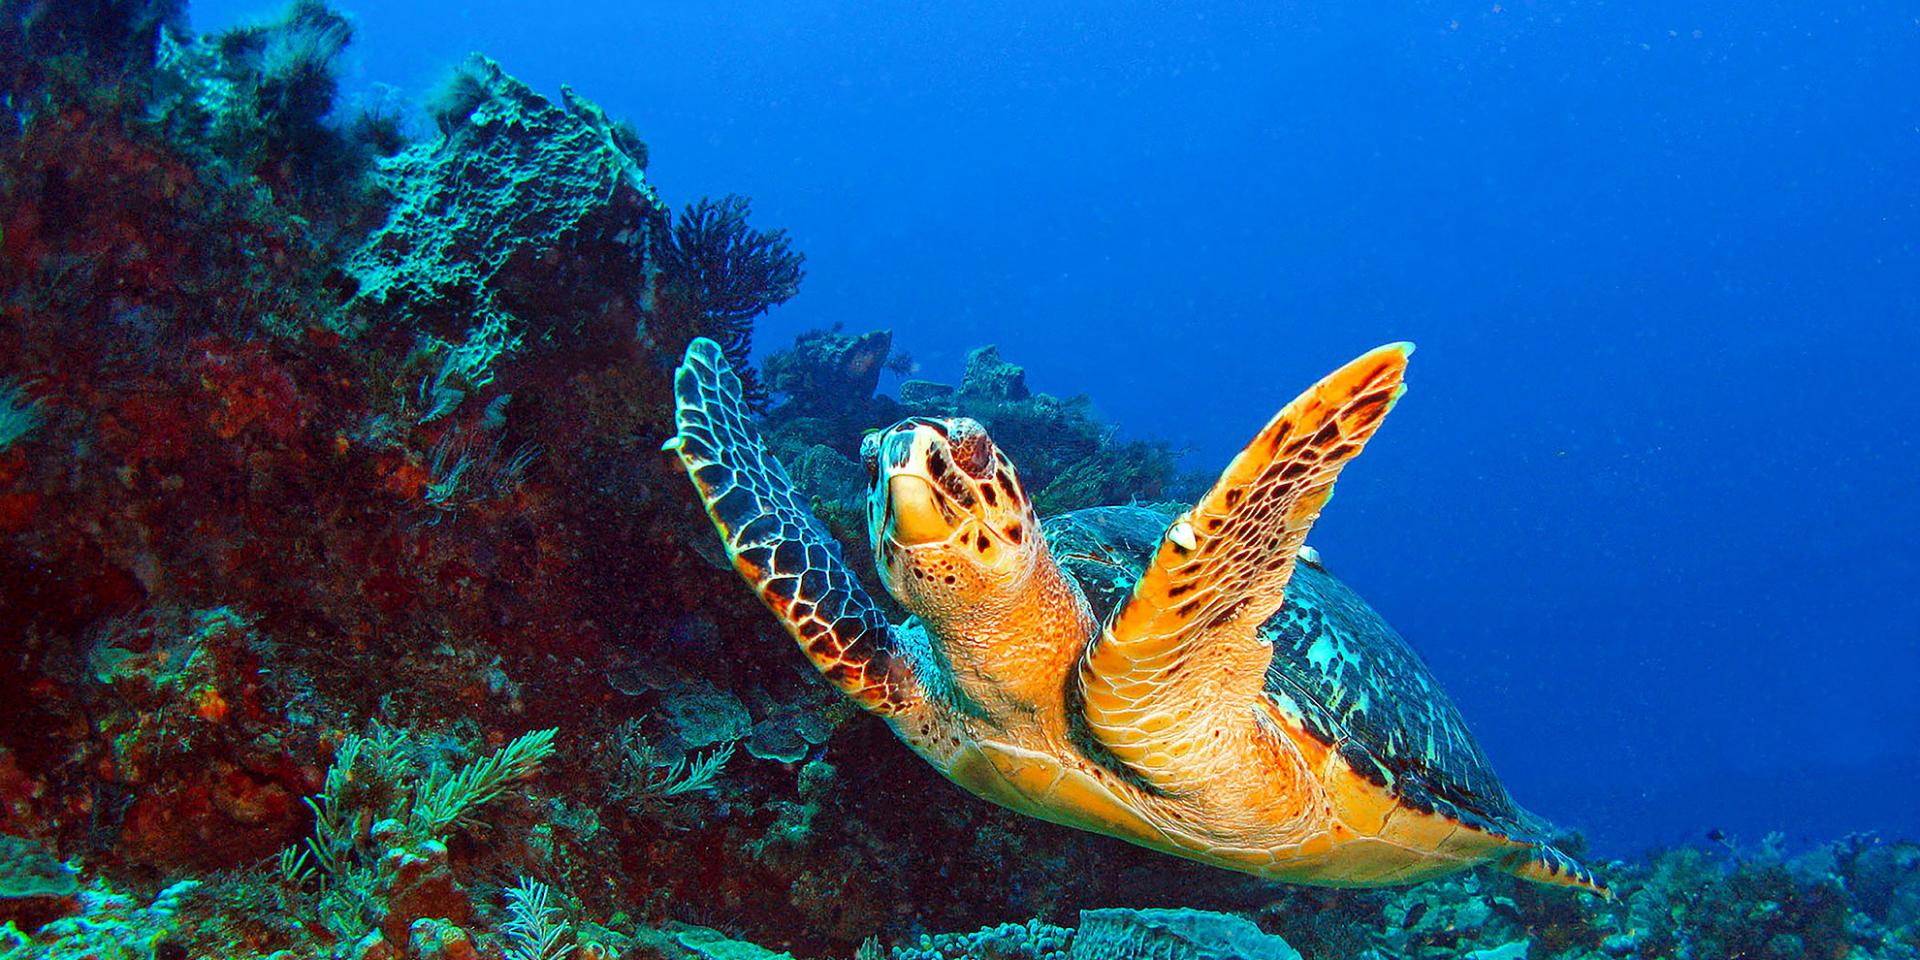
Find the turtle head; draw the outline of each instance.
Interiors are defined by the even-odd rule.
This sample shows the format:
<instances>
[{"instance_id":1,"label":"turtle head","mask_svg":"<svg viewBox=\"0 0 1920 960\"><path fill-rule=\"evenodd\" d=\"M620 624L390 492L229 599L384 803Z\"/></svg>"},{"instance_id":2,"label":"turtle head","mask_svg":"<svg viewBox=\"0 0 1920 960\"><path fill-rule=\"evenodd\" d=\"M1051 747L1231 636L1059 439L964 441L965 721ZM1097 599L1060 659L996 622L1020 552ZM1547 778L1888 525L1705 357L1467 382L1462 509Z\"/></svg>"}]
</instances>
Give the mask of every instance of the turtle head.
<instances>
[{"instance_id":1,"label":"turtle head","mask_svg":"<svg viewBox=\"0 0 1920 960\"><path fill-rule=\"evenodd\" d=\"M911 418L865 438L861 455L871 484L868 503L869 532L878 569L889 590L908 610L937 627L946 627L970 613L992 616L998 598L1022 591L1044 550L1033 509L1011 462L976 420Z\"/></svg>"}]
</instances>

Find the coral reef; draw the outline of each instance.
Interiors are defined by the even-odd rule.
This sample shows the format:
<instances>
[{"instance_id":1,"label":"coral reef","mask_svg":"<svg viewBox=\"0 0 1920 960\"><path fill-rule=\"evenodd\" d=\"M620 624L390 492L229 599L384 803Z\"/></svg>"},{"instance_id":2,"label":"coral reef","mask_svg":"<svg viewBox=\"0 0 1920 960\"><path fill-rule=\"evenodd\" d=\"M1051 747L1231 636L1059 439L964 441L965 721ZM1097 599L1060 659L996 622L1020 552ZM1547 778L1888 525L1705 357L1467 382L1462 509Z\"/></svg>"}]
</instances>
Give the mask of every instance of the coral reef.
<instances>
[{"instance_id":1,"label":"coral reef","mask_svg":"<svg viewBox=\"0 0 1920 960\"><path fill-rule=\"evenodd\" d=\"M1847 957L1876 960L1920 957L1920 926L1915 926L1920 887L1914 868L1920 846L1857 836L1791 856L1784 855L1775 836L1751 851L1682 848L1653 854L1646 863L1609 865L1608 872L1620 895L1614 902L1542 891L1502 875L1472 874L1405 889L1353 892L1276 889L1262 904L1245 910L1253 919L1192 910L1084 910L1075 928L1033 922L986 927L975 933L922 935L885 953L895 960L959 960L963 958L1078 958L1100 956L1189 958L1270 956L1370 960L1402 958L1468 958L1479 960L1627 960L1634 958L1782 958Z\"/></svg>"},{"instance_id":2,"label":"coral reef","mask_svg":"<svg viewBox=\"0 0 1920 960\"><path fill-rule=\"evenodd\" d=\"M667 214L645 179L643 161L628 134L594 105L564 87L559 104L543 97L478 55L457 72L460 106L443 106L439 140L409 145L379 161L370 179L390 200L384 222L373 228L343 264L356 289L331 326L350 336L368 336L410 353L422 375L406 400L415 419L429 422L452 412L467 396L479 394L512 364L537 364L558 352L605 348L632 341L648 291L649 266Z\"/></svg>"},{"instance_id":3,"label":"coral reef","mask_svg":"<svg viewBox=\"0 0 1920 960\"><path fill-rule=\"evenodd\" d=\"M1043 515L1100 505L1189 499L1203 489L1206 479L1179 473L1176 454L1163 442L1115 440L1116 427L1100 419L1085 394L1063 399L1027 388L1024 369L1003 359L995 347L982 347L969 354L960 387L920 380L904 380L893 397L875 393L883 371L910 372L912 360L894 350L891 330L850 335L836 329L804 332L791 346L765 359L766 384L777 400L767 414L767 438L815 509L844 546L856 571L872 569L865 527L865 475L857 463L861 438L867 431L909 416L968 417L981 421L1019 467L1021 479Z\"/></svg>"},{"instance_id":4,"label":"coral reef","mask_svg":"<svg viewBox=\"0 0 1920 960\"><path fill-rule=\"evenodd\" d=\"M352 32L337 11L303 0L272 21L202 38L186 33L179 4L79 2L0 7L0 143L0 642L0 957L702 958L803 956L1036 957L1115 955L1105 944L1153 941L1167 957L1293 945L1308 957L1920 957L1920 847L1858 838L1810 851L1681 849L1606 868L1621 897L1610 904L1476 874L1402 891L1338 892L1274 887L1033 820L964 797L811 674L733 575L661 444L672 408L667 373L689 337L716 336L744 359L757 317L795 294L803 261L781 231L752 226L745 199L694 200L676 217L646 179L647 149L634 130L568 89L550 99L476 57L424 108L431 132L415 140L393 110L346 111L332 71ZM976 417L1010 450L1043 511L1190 494L1167 446L1119 439L1086 397L1052 397L990 347L974 353L958 386L884 377L912 370L889 332L814 331L765 361L769 437L864 571L862 431L908 415Z\"/></svg>"},{"instance_id":5,"label":"coral reef","mask_svg":"<svg viewBox=\"0 0 1920 960\"><path fill-rule=\"evenodd\" d=\"M1190 958L1194 960L1300 960L1300 955L1281 938L1261 931L1253 922L1234 915L1187 909L1140 910L1112 908L1082 912L1070 956L1074 960L1115 960L1138 957Z\"/></svg>"},{"instance_id":6,"label":"coral reef","mask_svg":"<svg viewBox=\"0 0 1920 960\"><path fill-rule=\"evenodd\" d=\"M860 483L858 468L833 471L811 461L832 452L851 467L864 431L908 416L969 417L981 421L1019 466L1022 480L1043 514L1106 504L1167 500L1198 493L1194 479L1179 475L1175 454L1163 444L1149 441L1116 442L1114 427L1098 418L1085 394L1063 399L1027 388L1024 369L1003 359L995 347L982 347L969 354L960 387L919 380L903 381L895 398L874 395L882 370L910 370L911 360L894 352L890 330L853 336L834 330L817 330L801 334L793 345L766 358L768 385L782 400L768 412L769 440L787 463L796 464L795 480L811 493L826 500L856 499L846 482Z\"/></svg>"},{"instance_id":7,"label":"coral reef","mask_svg":"<svg viewBox=\"0 0 1920 960\"><path fill-rule=\"evenodd\" d=\"M994 957L1003 960L1068 960L1074 933L1072 929L1056 926L1035 919L1022 923L1008 923L982 929L970 934L921 935L916 943L894 948L890 955L894 960L963 960L976 957ZM877 954L881 949L877 941L871 941L865 952Z\"/></svg>"},{"instance_id":8,"label":"coral reef","mask_svg":"<svg viewBox=\"0 0 1920 960\"><path fill-rule=\"evenodd\" d=\"M149 910L160 890L191 880L196 921L174 939L212 953L414 950L416 920L447 921L489 943L511 877L534 876L574 915L713 924L818 950L897 925L899 896L946 904L926 919L950 927L1027 896L958 856L940 873L888 858L902 836L928 836L949 850L1013 851L1028 825L976 806L957 819L873 802L872 787L946 789L806 673L730 573L711 564L711 532L657 448L670 410L666 373L687 336L720 333L743 350L754 316L792 294L801 261L780 232L751 228L743 199L694 203L676 226L644 178L645 149L632 130L569 91L550 101L481 58L460 69L431 109L437 135L415 142L337 115L331 66L348 36L336 13L302 2L273 22L200 39L180 31L175 11L128 6L8 8L4 42L37 58L12 74L0 310L0 596L11 633L0 741L0 831L75 867L84 884L14 911L38 943L52 913L80 923L95 900L116 917L173 930L175 909ZM480 813L423 830L418 797L526 731L549 728L556 753ZM858 511L858 469L825 447L808 461L836 484L831 510ZM1033 849L1032 889L1065 891L1040 864L1086 853L1062 832ZM819 380L811 391L873 389L877 368L850 382ZM893 359L890 348L839 359L842 370Z\"/></svg>"},{"instance_id":9,"label":"coral reef","mask_svg":"<svg viewBox=\"0 0 1920 960\"><path fill-rule=\"evenodd\" d=\"M232 29L201 45L183 44L171 50L177 72L191 80L175 87L175 97L163 107L174 142L202 142L212 155L282 194L298 198L311 207L350 199L359 177L382 144L390 142L366 123L340 128L328 122L339 95L333 72L336 60L353 38L350 20L317 0L298 0L275 22Z\"/></svg>"}]
</instances>

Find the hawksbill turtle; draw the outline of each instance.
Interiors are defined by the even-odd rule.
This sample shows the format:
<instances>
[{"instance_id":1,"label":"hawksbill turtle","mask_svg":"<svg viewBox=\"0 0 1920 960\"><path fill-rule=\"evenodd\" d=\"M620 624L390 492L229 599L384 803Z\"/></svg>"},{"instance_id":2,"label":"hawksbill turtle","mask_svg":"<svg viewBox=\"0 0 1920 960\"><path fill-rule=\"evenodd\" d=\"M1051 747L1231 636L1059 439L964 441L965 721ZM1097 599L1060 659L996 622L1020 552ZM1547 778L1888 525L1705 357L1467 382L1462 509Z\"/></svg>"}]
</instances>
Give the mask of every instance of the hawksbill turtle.
<instances>
[{"instance_id":1,"label":"hawksbill turtle","mask_svg":"<svg viewBox=\"0 0 1920 960\"><path fill-rule=\"evenodd\" d=\"M1597 876L1549 842L1547 826L1515 805L1447 696L1398 632L1322 566L1304 541L1343 466L1361 450L1401 395L1410 343L1380 346L1336 370L1275 414L1193 507L1175 511L1137 505L1091 508L1039 519L1011 461L975 420L911 418L866 437L862 457L870 482L868 526L880 579L911 617L891 624L763 442L720 347L703 338L692 343L674 377L677 432L665 445L687 470L737 570L830 682L886 722L911 749L964 789L1013 810L1197 861L1282 881L1333 886L1410 884L1485 863L1533 881L1607 893Z\"/></svg>"}]
</instances>

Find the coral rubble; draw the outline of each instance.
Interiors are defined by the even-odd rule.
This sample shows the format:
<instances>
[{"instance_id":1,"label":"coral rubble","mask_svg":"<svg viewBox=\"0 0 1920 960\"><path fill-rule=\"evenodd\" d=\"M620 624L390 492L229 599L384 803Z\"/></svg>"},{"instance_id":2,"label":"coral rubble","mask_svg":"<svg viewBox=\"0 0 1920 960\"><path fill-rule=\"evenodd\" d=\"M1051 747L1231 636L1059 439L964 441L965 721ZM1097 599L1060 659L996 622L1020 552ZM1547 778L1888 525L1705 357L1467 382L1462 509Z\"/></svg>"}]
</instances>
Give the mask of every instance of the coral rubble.
<instances>
[{"instance_id":1,"label":"coral rubble","mask_svg":"<svg viewBox=\"0 0 1920 960\"><path fill-rule=\"evenodd\" d=\"M10 107L0 133L0 511L0 957L560 958L1217 956L1577 958L1920 956L1920 847L1857 838L1805 853L1675 850L1607 870L1621 897L1611 904L1477 874L1401 891L1337 892L1274 887L1017 816L964 797L809 673L715 551L710 528L659 448L672 410L668 371L690 337L714 336L744 360L757 317L795 294L803 262L783 232L753 225L745 199L694 200L676 216L646 180L647 148L634 130L570 90L548 99L483 57L464 65L425 110L431 132L415 137L389 106L348 116L331 70L352 32L346 19L316 0L297 0L275 21L196 38L175 3L81 1L0 6L0 79ZM992 347L974 353L958 385L882 379L912 371L889 332L814 331L764 363L769 439L864 570L862 432L904 416L969 416L988 423L1047 512L1191 493L1164 444L1118 440L1085 398L1039 393Z\"/></svg>"}]
</instances>

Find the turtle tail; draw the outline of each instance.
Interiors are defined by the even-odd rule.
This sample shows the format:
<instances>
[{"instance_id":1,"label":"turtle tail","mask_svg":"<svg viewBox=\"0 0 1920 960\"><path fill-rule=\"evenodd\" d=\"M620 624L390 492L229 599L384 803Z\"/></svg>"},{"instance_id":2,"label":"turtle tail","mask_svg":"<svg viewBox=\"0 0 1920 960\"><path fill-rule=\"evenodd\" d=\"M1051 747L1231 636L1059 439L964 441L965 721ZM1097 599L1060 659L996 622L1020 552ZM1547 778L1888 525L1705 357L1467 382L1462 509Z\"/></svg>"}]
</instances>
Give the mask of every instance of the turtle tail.
<instances>
[{"instance_id":1,"label":"turtle tail","mask_svg":"<svg viewBox=\"0 0 1920 960\"><path fill-rule=\"evenodd\" d=\"M768 451L743 397L742 384L716 343L703 337L692 342L674 378L677 433L662 446L677 455L691 478L735 568L828 680L865 708L884 715L900 713L920 701L919 681L882 611L859 583L828 530L805 506L782 464Z\"/></svg>"},{"instance_id":2,"label":"turtle tail","mask_svg":"<svg viewBox=\"0 0 1920 960\"><path fill-rule=\"evenodd\" d=\"M1542 884L1570 887L1598 895L1610 900L1614 899L1611 888L1592 870L1550 844L1542 842L1533 842L1514 850L1494 863L1498 868L1519 878Z\"/></svg>"}]
</instances>

